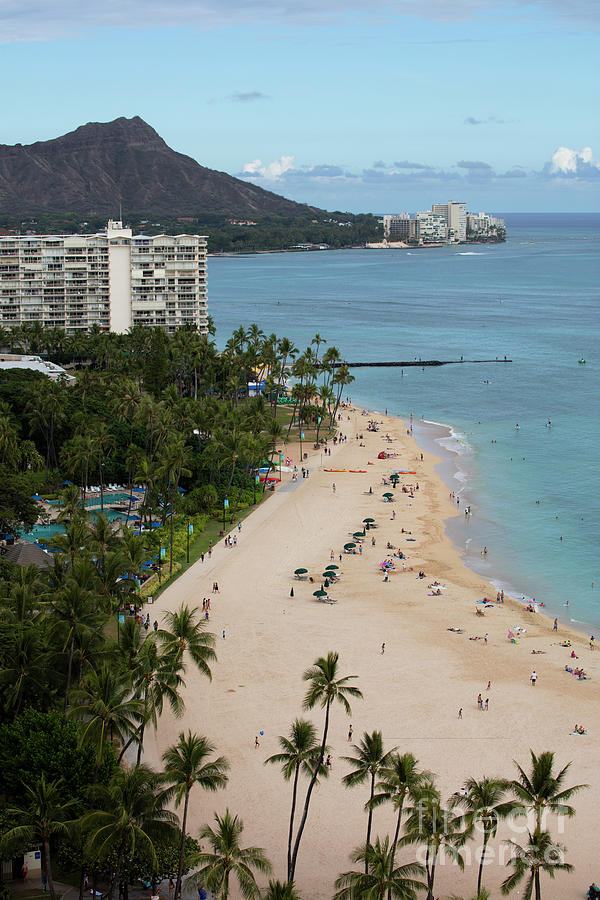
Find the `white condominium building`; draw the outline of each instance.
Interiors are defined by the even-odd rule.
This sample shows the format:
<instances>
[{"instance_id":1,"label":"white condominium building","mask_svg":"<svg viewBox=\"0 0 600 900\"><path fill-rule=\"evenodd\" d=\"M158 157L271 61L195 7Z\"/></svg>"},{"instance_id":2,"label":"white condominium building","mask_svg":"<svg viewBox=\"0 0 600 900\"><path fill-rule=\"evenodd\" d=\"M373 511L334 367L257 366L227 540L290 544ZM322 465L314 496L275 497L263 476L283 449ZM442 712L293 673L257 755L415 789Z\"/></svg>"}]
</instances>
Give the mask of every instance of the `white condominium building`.
<instances>
[{"instance_id":1,"label":"white condominium building","mask_svg":"<svg viewBox=\"0 0 600 900\"><path fill-rule=\"evenodd\" d=\"M432 204L432 213L443 216L446 222L447 228L447 236L448 240L462 242L466 241L467 229L467 217L466 204L453 201L451 201L446 204Z\"/></svg>"},{"instance_id":2,"label":"white condominium building","mask_svg":"<svg viewBox=\"0 0 600 900\"><path fill-rule=\"evenodd\" d=\"M415 220L415 229L416 239L421 243L438 243L445 242L447 237L447 226L444 216L433 213L426 212L416 213Z\"/></svg>"},{"instance_id":3,"label":"white condominium building","mask_svg":"<svg viewBox=\"0 0 600 900\"><path fill-rule=\"evenodd\" d=\"M87 330L96 323L102 330L121 333L135 325L161 327L171 333L184 324L194 324L202 334L207 330L206 236L182 235L135 236L118 221L109 221L106 231L92 235L33 235L0 237L0 326L7 328L38 321L43 327L58 327L69 333Z\"/></svg>"}]
</instances>

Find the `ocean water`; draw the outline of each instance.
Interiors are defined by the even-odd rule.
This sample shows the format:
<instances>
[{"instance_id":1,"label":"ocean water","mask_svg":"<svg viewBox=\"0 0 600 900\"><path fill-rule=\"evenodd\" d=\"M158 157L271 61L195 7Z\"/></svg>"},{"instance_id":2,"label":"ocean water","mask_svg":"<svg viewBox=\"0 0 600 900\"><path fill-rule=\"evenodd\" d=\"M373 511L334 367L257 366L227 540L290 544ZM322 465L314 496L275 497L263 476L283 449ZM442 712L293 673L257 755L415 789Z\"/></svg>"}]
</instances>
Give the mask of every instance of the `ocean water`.
<instances>
[{"instance_id":1,"label":"ocean water","mask_svg":"<svg viewBox=\"0 0 600 900\"><path fill-rule=\"evenodd\" d=\"M217 344L221 346L237 326L257 322L265 332L287 335L303 350L317 332L336 346L347 361L431 359L511 359L510 363L463 364L432 368L353 369L356 380L346 391L357 403L406 418L413 412L417 441L444 458L439 471L474 513L449 520L446 527L470 566L517 596L534 597L553 615L587 630L600 630L600 214L505 214L509 238L505 244L392 251L354 250L210 258L209 265L209 309L217 327Z\"/></svg>"}]
</instances>

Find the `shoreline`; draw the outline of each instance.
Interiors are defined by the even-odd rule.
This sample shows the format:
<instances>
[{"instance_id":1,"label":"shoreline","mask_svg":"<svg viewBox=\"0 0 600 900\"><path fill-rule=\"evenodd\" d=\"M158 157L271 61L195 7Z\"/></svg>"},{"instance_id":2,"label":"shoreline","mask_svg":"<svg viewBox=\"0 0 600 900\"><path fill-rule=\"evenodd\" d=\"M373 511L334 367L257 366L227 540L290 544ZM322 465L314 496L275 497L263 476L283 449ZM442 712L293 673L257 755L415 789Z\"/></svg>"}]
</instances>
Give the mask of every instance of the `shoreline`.
<instances>
[{"instance_id":1,"label":"shoreline","mask_svg":"<svg viewBox=\"0 0 600 900\"><path fill-rule=\"evenodd\" d=\"M600 742L595 730L600 666L582 634L560 624L558 636L544 613L528 614L516 599L486 608L482 619L476 613L478 599L494 595L487 580L466 567L446 532L444 521L456 512L437 468L439 456L420 450L401 419L356 409L342 411L341 428L348 440L332 449L325 465L343 472L325 472L319 464L320 451L309 450L310 478L284 482L270 499L245 520L235 550L218 543L209 562L195 564L159 597L151 612L158 617L185 602L198 607L204 594L211 597L211 629L218 637L212 684L188 668L185 715L178 721L165 711L157 733L147 740L146 761L157 767L162 753L187 728L206 734L232 765L228 791L194 797L190 812L190 833L228 807L244 819L246 843L264 847L275 866L275 877L283 877L290 794L276 767L263 765L265 758L278 751L277 735L287 734L291 720L302 715L303 671L319 656L338 649L342 675L356 674L366 700L351 704L355 740L372 728L382 729L386 745L413 752L423 766L437 772L443 797L457 790L468 776L496 775L514 778L513 758L527 766L530 750L555 749L560 766L573 759L569 783L594 783ZM348 791L339 780L348 768L341 758L351 750L346 738L349 721L338 707L333 713L329 740L333 757L332 776L316 790L299 859L296 884L301 895L323 900L332 897L334 877L349 868L349 853L364 840L364 788ZM577 803L578 816L561 837L578 872L545 884L545 896L567 900L580 896L580 883L593 879L595 806L592 791L584 791ZM375 547L367 536L362 554L342 554L340 584L330 591L338 602L330 607L311 596L334 549L335 556L366 515L376 518ZM462 873L442 865L435 895L473 894L475 862ZM383 503L381 478L397 468L418 473L401 477L404 485L419 483L412 496L397 489L393 504ZM388 540L405 553L407 570L396 569L385 584L379 565ZM583 683L564 672L572 651L559 645L567 638L592 680ZM374 835L393 832L394 811L384 807L375 811ZM495 897L507 868L496 863L486 868L486 883ZM489 681L490 711L479 712L474 699ZM293 570L302 565L315 575L313 584L293 578ZM568 737L575 720L591 730L586 737ZM515 646L506 635L516 624L525 629ZM365 431L369 417L383 422L377 434ZM388 448L398 453L397 459L378 460L378 451ZM427 586L435 580L445 585L441 596L432 595ZM528 681L532 667L540 674L535 692ZM402 851L401 862L414 858L414 851ZM214 579L221 585L218 595L209 591ZM510 835L503 826L495 846ZM298 458L297 445L286 445L291 456ZM319 729L322 721L318 709L312 717Z\"/></svg>"}]
</instances>

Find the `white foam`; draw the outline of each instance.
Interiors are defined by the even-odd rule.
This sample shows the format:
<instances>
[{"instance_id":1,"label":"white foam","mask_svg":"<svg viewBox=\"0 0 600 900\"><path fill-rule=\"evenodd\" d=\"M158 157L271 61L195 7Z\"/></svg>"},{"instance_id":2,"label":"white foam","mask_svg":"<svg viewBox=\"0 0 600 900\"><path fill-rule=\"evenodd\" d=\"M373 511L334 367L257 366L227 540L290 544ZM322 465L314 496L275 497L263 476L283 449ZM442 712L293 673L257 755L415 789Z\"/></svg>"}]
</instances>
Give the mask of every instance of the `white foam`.
<instances>
[{"instance_id":1,"label":"white foam","mask_svg":"<svg viewBox=\"0 0 600 900\"><path fill-rule=\"evenodd\" d=\"M487 255L487 254L479 252L467 251L465 252L459 252L454 255L467 256L472 256Z\"/></svg>"}]
</instances>

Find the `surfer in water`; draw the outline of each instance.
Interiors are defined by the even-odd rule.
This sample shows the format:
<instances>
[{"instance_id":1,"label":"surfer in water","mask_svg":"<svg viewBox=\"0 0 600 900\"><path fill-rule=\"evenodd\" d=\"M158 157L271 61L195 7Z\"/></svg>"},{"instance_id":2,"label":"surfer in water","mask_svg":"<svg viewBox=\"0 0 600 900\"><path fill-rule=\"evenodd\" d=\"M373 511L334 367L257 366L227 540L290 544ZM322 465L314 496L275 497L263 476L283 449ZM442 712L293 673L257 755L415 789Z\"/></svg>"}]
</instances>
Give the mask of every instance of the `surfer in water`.
<instances>
[{"instance_id":1,"label":"surfer in water","mask_svg":"<svg viewBox=\"0 0 600 900\"><path fill-rule=\"evenodd\" d=\"M520 428L518 421L515 425L515 430L519 430Z\"/></svg>"},{"instance_id":2,"label":"surfer in water","mask_svg":"<svg viewBox=\"0 0 600 900\"><path fill-rule=\"evenodd\" d=\"M546 427L550 428L552 424L550 419L548 419Z\"/></svg>"}]
</instances>

